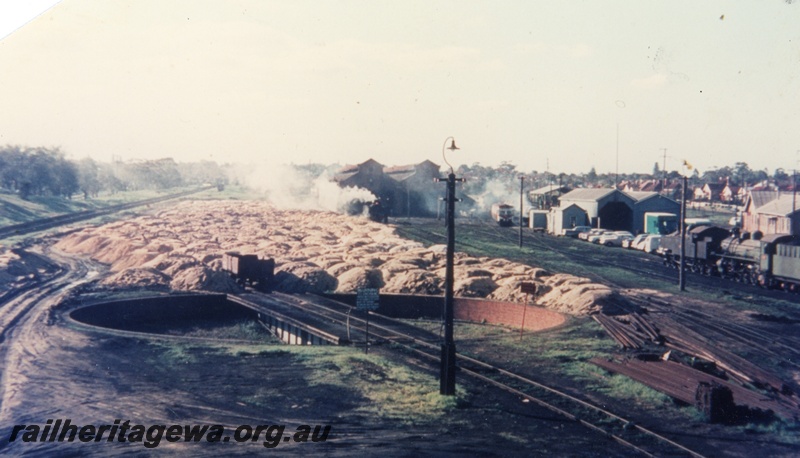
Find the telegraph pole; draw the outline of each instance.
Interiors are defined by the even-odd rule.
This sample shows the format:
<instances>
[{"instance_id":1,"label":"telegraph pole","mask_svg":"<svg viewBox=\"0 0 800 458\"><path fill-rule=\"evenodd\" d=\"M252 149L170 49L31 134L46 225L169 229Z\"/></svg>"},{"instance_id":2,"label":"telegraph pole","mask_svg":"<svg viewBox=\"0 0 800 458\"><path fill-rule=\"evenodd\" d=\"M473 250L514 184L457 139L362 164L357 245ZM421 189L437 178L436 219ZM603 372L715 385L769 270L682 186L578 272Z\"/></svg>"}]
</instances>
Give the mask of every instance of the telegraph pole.
<instances>
[{"instance_id":1,"label":"telegraph pole","mask_svg":"<svg viewBox=\"0 0 800 458\"><path fill-rule=\"evenodd\" d=\"M519 248L522 248L523 244L523 185L525 177L524 175L519 175L520 185L520 208L519 231Z\"/></svg>"},{"instance_id":2,"label":"telegraph pole","mask_svg":"<svg viewBox=\"0 0 800 458\"><path fill-rule=\"evenodd\" d=\"M679 291L685 291L685 280L686 275L685 271L686 267L685 254L686 246L685 248L686 240L686 226L685 222L686 218L687 177L683 175L682 184L681 215L681 235L680 248L681 254L680 258L679 281Z\"/></svg>"}]
</instances>

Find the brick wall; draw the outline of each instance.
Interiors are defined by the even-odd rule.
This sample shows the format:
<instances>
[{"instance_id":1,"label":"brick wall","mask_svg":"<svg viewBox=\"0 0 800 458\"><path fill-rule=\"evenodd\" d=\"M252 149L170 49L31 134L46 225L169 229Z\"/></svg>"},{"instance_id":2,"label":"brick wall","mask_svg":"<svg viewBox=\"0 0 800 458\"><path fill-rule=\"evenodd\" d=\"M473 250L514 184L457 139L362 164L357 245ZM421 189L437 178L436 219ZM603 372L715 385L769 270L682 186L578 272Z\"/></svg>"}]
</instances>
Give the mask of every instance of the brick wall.
<instances>
[{"instance_id":1,"label":"brick wall","mask_svg":"<svg viewBox=\"0 0 800 458\"><path fill-rule=\"evenodd\" d=\"M454 298L454 316L456 320L509 326L517 328L521 326L524 312L525 324L525 329L532 331L541 330L560 325L566 320L565 315L538 306L525 306L521 304L480 299ZM381 294L380 299L380 306L377 312L390 317L410 319L418 318L441 319L443 314L443 296L425 296ZM356 300L356 294L325 294L326 297L355 306Z\"/></svg>"}]
</instances>

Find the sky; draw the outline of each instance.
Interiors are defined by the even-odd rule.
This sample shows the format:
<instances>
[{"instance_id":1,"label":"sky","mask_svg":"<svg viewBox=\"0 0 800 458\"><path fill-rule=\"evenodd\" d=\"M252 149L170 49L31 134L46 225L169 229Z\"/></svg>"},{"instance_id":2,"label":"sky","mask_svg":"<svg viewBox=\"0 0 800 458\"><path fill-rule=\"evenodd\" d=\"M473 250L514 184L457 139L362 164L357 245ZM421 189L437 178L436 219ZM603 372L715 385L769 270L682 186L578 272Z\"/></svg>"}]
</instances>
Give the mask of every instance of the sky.
<instances>
[{"instance_id":1,"label":"sky","mask_svg":"<svg viewBox=\"0 0 800 458\"><path fill-rule=\"evenodd\" d=\"M212 160L221 163L295 164L316 163L356 164L372 158L388 166L431 161L441 165L444 140L453 136L460 150L445 153L452 166L510 162L523 172L584 173L594 167L598 173L651 173L655 164L681 172L684 159L700 172L745 161L753 170L800 169L800 0L670 1L615 0L556 2L551 0L451 1L425 0L60 0L0 0L0 145L58 147L72 159L91 157L101 161L170 158L180 161Z\"/></svg>"}]
</instances>

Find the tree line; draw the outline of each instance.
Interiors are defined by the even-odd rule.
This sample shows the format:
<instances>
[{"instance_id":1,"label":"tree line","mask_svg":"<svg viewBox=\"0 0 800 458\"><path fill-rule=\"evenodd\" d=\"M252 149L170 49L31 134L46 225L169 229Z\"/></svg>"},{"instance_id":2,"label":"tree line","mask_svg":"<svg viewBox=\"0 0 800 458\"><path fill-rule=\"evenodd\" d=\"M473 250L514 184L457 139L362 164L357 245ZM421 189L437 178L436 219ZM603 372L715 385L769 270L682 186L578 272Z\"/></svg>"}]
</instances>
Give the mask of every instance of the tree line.
<instances>
[{"instance_id":1,"label":"tree line","mask_svg":"<svg viewBox=\"0 0 800 458\"><path fill-rule=\"evenodd\" d=\"M496 167L489 167L476 163L469 165L461 165L456 172L458 176L466 178L464 185L465 192L470 195L479 194L491 183L502 183L510 191L519 190L520 182L519 178L524 176L524 187L529 190L552 185L560 185L572 188L587 187L602 187L611 188L624 182L636 182L648 180L666 180L670 182L679 182L683 176L677 171L661 172L656 162L652 173L597 173L593 166L587 173L557 173L532 171L528 172L521 171L512 163L504 162ZM776 169L771 175L765 170L753 170L744 162L738 162L731 166L716 167L701 173L696 169L689 171L689 183L691 187L700 187L707 183L729 183L736 186L750 186L767 181L784 185L792 180L792 176L783 169Z\"/></svg>"},{"instance_id":2,"label":"tree line","mask_svg":"<svg viewBox=\"0 0 800 458\"><path fill-rule=\"evenodd\" d=\"M124 191L151 189L159 190L188 185L207 183L224 183L226 179L225 171L215 162L207 161L188 163L177 163L171 158L124 162L115 160L110 163L99 162L87 157L76 161L67 158L59 148L7 146L0 148L0 188L17 194L26 199L32 196L56 196L70 199L77 194L87 199L98 196L102 192L114 193Z\"/></svg>"}]
</instances>

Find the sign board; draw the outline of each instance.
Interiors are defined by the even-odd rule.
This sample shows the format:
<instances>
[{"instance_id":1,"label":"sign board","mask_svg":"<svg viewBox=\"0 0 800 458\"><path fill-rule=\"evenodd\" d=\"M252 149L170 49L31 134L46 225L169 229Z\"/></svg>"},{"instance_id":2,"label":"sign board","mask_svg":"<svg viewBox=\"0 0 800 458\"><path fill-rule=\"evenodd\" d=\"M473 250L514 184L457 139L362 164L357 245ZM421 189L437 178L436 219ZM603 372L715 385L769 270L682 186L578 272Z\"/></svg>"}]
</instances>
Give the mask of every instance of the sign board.
<instances>
[{"instance_id":1,"label":"sign board","mask_svg":"<svg viewBox=\"0 0 800 458\"><path fill-rule=\"evenodd\" d=\"M379 290L375 288L364 288L357 290L356 302L357 309L370 311L371 310L377 310L379 306Z\"/></svg>"},{"instance_id":2,"label":"sign board","mask_svg":"<svg viewBox=\"0 0 800 458\"><path fill-rule=\"evenodd\" d=\"M523 282L521 283L520 284L520 290L522 293L535 295L536 293L536 285L535 283L527 282Z\"/></svg>"}]
</instances>

